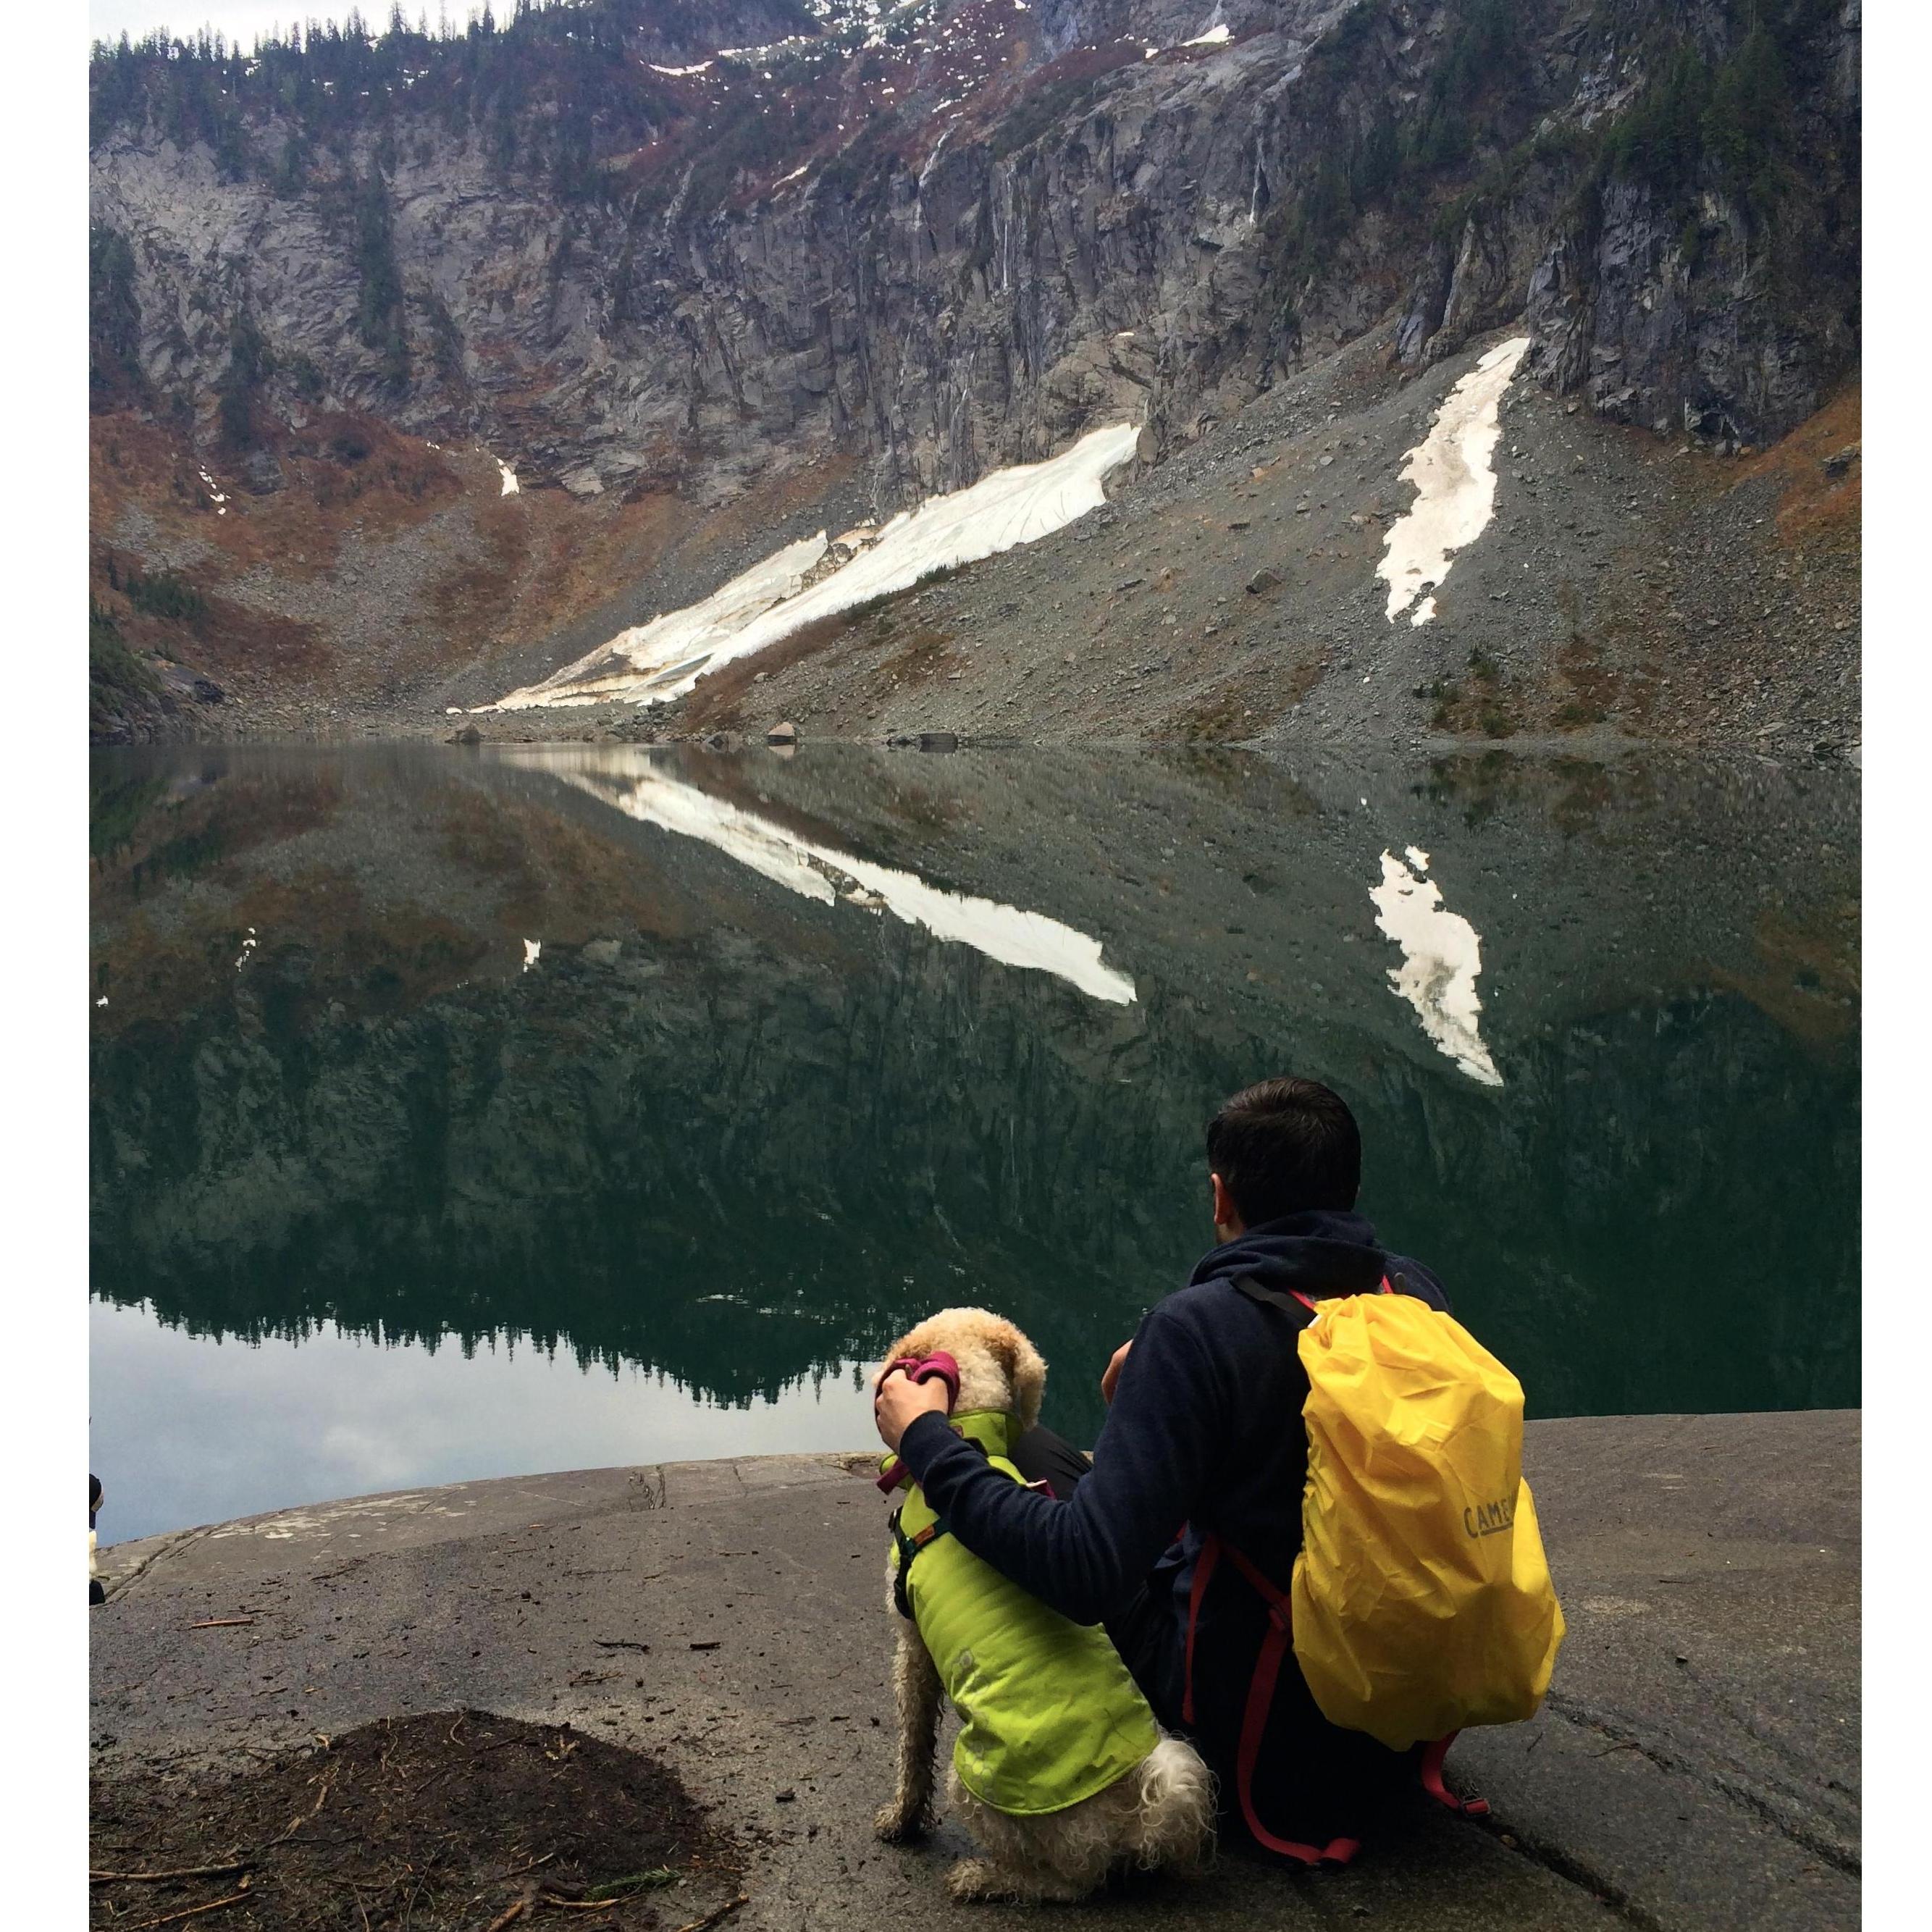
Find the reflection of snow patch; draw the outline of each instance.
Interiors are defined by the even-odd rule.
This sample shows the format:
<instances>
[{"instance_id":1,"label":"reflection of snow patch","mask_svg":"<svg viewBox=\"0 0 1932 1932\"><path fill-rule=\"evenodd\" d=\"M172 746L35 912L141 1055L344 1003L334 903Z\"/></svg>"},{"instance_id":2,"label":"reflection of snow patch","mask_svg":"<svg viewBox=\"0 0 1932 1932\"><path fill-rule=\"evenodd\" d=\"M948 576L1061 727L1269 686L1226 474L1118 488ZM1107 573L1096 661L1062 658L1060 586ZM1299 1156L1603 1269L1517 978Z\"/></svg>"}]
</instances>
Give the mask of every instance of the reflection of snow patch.
<instances>
[{"instance_id":1,"label":"reflection of snow patch","mask_svg":"<svg viewBox=\"0 0 1932 1932\"><path fill-rule=\"evenodd\" d=\"M1480 536L1494 514L1496 482L1491 461L1500 433L1497 416L1501 399L1529 342L1527 338L1511 339L1490 350L1449 392L1424 440L1408 452L1400 478L1415 484L1418 495L1408 512L1390 528L1376 573L1390 584L1386 614L1390 622L1413 604L1412 626L1430 621L1436 614L1434 598L1424 592L1441 586L1453 556Z\"/></svg>"},{"instance_id":2,"label":"reflection of snow patch","mask_svg":"<svg viewBox=\"0 0 1932 1932\"><path fill-rule=\"evenodd\" d=\"M490 709L516 710L622 699L642 704L664 701L688 691L702 674L761 650L807 624L874 598L904 591L932 572L973 562L1049 535L1106 502L1102 478L1135 454L1139 431L1130 424L1094 430L1058 456L1040 464L998 470L967 489L941 496L892 518L862 550L808 586L803 579L829 549L824 532L784 547L700 602L632 628L546 680L509 693Z\"/></svg>"},{"instance_id":3,"label":"reflection of snow patch","mask_svg":"<svg viewBox=\"0 0 1932 1932\"><path fill-rule=\"evenodd\" d=\"M664 775L639 750L573 753L566 762L547 755L543 764L573 785L644 823L704 842L799 895L829 905L842 902L923 926L942 940L968 945L1004 964L1054 974L1096 1000L1126 1006L1136 998L1132 979L1102 964L1102 943L1042 914L933 886L913 873L887 867L811 841L794 831Z\"/></svg>"},{"instance_id":4,"label":"reflection of snow patch","mask_svg":"<svg viewBox=\"0 0 1932 1932\"><path fill-rule=\"evenodd\" d=\"M1427 1036L1467 1075L1486 1086L1504 1084L1478 1032L1481 1005L1475 986L1481 969L1480 938L1468 920L1444 908L1440 888L1424 875L1428 855L1411 846L1407 865L1386 850L1382 854L1382 882L1370 890L1379 930L1402 946L1404 963L1388 974L1394 989L1416 1010Z\"/></svg>"},{"instance_id":5,"label":"reflection of snow patch","mask_svg":"<svg viewBox=\"0 0 1932 1932\"><path fill-rule=\"evenodd\" d=\"M522 970L526 973L538 962L542 948L542 940L526 939L523 941L524 954Z\"/></svg>"}]
</instances>

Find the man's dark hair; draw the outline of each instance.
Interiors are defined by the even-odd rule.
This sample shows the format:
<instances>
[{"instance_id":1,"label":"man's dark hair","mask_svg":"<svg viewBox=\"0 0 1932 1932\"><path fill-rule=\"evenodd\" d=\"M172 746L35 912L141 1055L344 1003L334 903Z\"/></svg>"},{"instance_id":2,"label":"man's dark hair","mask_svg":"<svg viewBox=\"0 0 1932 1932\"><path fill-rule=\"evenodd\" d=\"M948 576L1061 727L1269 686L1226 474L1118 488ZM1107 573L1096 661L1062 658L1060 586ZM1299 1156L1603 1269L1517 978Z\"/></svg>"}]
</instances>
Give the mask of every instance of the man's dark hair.
<instances>
[{"instance_id":1,"label":"man's dark hair","mask_svg":"<svg viewBox=\"0 0 1932 1932\"><path fill-rule=\"evenodd\" d=\"M1359 1189L1361 1158L1359 1129L1347 1105L1330 1089L1312 1080L1285 1076L1252 1084L1227 1100L1208 1126L1205 1140L1210 1169L1221 1176L1244 1223L1250 1228L1295 1213L1315 1209L1347 1210L1354 1207Z\"/></svg>"}]
</instances>

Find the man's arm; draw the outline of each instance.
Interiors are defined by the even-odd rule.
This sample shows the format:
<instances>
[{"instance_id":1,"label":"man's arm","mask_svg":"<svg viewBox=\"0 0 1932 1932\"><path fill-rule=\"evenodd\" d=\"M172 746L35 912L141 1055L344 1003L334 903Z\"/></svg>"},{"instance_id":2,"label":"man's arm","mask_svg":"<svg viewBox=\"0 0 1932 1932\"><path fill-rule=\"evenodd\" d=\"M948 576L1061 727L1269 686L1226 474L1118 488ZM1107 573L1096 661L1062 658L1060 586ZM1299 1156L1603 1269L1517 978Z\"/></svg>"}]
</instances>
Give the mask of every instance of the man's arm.
<instances>
[{"instance_id":1,"label":"man's arm","mask_svg":"<svg viewBox=\"0 0 1932 1932\"><path fill-rule=\"evenodd\" d=\"M920 1415L905 1430L898 1452L932 1504L968 1548L1053 1609L1082 1624L1096 1623L1130 1594L1200 1501L1228 1423L1225 1394L1196 1342L1182 1326L1157 1308L1144 1322L1120 1375L1112 1409L1095 1449L1094 1467L1064 1502L1021 1488L951 1432L942 1415Z\"/></svg>"}]
</instances>

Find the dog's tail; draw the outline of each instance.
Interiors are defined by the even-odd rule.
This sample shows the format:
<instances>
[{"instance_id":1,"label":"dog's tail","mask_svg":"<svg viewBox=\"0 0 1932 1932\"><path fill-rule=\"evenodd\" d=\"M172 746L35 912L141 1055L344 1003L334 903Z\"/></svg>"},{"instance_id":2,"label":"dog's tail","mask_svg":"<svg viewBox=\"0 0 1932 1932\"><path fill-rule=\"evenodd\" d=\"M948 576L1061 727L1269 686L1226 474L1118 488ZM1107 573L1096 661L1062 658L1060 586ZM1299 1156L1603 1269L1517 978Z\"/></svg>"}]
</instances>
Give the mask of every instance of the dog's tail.
<instances>
[{"instance_id":1,"label":"dog's tail","mask_svg":"<svg viewBox=\"0 0 1932 1932\"><path fill-rule=\"evenodd\" d=\"M1205 1860L1211 1845L1216 1790L1213 1775L1192 1746L1180 1738L1164 1736L1138 1768L1135 1808L1137 1862L1144 1868L1198 1866Z\"/></svg>"}]
</instances>

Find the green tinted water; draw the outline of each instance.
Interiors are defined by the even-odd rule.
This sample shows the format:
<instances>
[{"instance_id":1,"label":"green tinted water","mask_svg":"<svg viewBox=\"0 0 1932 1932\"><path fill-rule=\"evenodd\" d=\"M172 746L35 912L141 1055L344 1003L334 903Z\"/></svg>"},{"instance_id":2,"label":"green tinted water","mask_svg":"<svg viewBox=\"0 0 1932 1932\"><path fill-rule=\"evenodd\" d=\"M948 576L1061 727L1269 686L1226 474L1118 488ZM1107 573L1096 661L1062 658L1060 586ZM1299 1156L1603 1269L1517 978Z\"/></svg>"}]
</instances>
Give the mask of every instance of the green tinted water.
<instances>
[{"instance_id":1,"label":"green tinted water","mask_svg":"<svg viewBox=\"0 0 1932 1932\"><path fill-rule=\"evenodd\" d=\"M983 1301L1018 1318L1052 1364L1048 1419L1090 1436L1106 1355L1208 1245L1201 1126L1227 1090L1283 1070L1327 1079L1356 1107L1366 1145L1364 1212L1443 1276L1461 1317L1520 1373L1534 1414L1745 1409L1857 1402L1857 787L1852 773L1652 763L1618 768L1486 761L1407 767L1120 754L670 753L602 746L468 752L440 746L100 754L94 777L93 1452L116 1538L355 1492L541 1468L865 1442L859 1365L934 1306Z\"/></svg>"}]
</instances>

